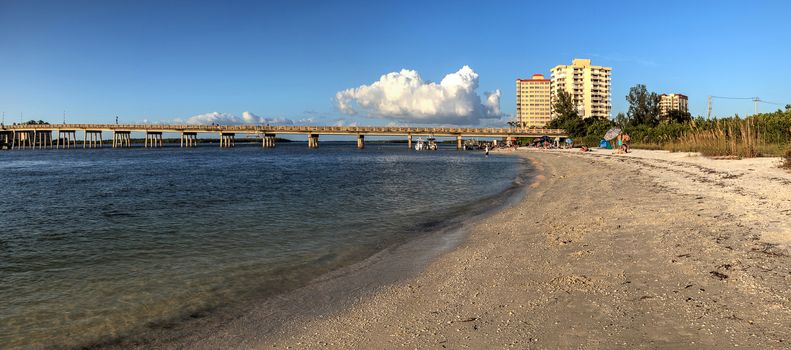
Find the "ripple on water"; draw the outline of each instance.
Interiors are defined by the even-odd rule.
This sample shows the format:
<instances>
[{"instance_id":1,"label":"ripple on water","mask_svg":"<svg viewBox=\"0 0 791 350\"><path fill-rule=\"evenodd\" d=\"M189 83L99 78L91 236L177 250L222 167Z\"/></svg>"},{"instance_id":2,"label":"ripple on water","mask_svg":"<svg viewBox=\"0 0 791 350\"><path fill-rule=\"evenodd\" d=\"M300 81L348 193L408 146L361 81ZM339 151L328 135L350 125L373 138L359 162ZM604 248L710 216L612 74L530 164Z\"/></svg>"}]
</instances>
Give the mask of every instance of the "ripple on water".
<instances>
[{"instance_id":1,"label":"ripple on water","mask_svg":"<svg viewBox=\"0 0 791 350\"><path fill-rule=\"evenodd\" d=\"M0 211L0 287L0 342L6 348L78 346L156 327L168 327L172 320L190 316L204 317L205 310L293 289L324 273L359 260L391 244L430 230L449 217L462 215L480 199L496 195L512 185L520 164L517 158L496 155L485 158L480 153L448 151L418 153L405 151L405 145L371 145L363 150L355 150L352 144L326 144L319 150L306 150L303 144L283 144L271 150L242 146L230 151L216 148L141 150L14 151L3 154L0 196L4 201Z\"/></svg>"}]
</instances>

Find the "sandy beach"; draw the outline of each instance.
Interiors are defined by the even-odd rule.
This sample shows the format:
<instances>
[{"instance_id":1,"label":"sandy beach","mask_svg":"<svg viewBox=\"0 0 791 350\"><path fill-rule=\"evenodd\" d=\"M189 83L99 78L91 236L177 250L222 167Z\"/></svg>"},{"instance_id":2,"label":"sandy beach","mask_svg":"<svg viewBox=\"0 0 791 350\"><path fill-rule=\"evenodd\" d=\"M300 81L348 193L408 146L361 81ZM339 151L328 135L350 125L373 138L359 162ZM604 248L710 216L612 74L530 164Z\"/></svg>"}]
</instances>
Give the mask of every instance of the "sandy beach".
<instances>
[{"instance_id":1,"label":"sandy beach","mask_svg":"<svg viewBox=\"0 0 791 350\"><path fill-rule=\"evenodd\" d=\"M326 300L320 296L333 294L324 289L345 290L343 283L324 282L301 293L320 295L311 302L297 306L305 316L294 319L252 311L208 332L154 345L169 348L327 348L372 349L395 348L528 348L532 349L691 348L719 349L726 348L782 349L791 347L791 226L791 174L777 168L776 159L712 160L692 154L639 150L627 155L614 155L609 152L532 151L520 150L514 154L529 158L538 172L521 202L469 226L467 238L456 248L414 266L427 265L405 280L380 280L367 292L348 291L346 300ZM368 272L375 275L391 273L379 267ZM270 328L267 320L281 324ZM341 307L327 308L328 303Z\"/></svg>"}]
</instances>

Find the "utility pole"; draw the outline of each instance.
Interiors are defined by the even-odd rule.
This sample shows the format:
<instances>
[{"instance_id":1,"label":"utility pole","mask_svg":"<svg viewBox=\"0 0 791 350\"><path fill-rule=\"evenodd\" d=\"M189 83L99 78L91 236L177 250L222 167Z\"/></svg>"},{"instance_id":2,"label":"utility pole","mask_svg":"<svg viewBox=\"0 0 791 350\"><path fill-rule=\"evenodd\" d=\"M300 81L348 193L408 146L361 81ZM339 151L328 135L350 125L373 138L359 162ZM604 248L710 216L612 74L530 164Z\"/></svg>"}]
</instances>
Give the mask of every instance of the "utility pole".
<instances>
[{"instance_id":1,"label":"utility pole","mask_svg":"<svg viewBox=\"0 0 791 350\"><path fill-rule=\"evenodd\" d=\"M754 115L757 115L758 113L758 103L760 102L760 98L759 97L755 97L753 98L754 106Z\"/></svg>"},{"instance_id":2,"label":"utility pole","mask_svg":"<svg viewBox=\"0 0 791 350\"><path fill-rule=\"evenodd\" d=\"M712 96L708 96L708 106L707 111L708 109L707 115L707 119L709 119L711 118L712 106Z\"/></svg>"}]
</instances>

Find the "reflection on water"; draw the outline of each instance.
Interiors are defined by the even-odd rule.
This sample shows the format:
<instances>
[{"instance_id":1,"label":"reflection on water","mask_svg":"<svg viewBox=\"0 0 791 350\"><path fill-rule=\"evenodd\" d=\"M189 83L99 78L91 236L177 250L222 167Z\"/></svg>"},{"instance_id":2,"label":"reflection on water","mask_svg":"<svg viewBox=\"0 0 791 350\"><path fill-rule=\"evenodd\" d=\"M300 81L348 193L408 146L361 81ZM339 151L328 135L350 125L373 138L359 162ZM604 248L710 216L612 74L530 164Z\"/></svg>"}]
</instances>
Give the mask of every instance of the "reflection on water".
<instances>
[{"instance_id":1,"label":"reflection on water","mask_svg":"<svg viewBox=\"0 0 791 350\"><path fill-rule=\"evenodd\" d=\"M510 186L518 171L519 159L450 150L418 153L407 151L405 145L371 145L359 151L350 144L325 144L319 150L307 150L304 144L282 144L272 151L250 146L225 151L215 148L140 150L7 151L0 153L0 342L1 348L71 347L124 335L156 322L181 317L200 310L231 304L292 289L323 273L364 258L389 245L426 230L424 225L462 214L479 199L496 195Z\"/></svg>"}]
</instances>

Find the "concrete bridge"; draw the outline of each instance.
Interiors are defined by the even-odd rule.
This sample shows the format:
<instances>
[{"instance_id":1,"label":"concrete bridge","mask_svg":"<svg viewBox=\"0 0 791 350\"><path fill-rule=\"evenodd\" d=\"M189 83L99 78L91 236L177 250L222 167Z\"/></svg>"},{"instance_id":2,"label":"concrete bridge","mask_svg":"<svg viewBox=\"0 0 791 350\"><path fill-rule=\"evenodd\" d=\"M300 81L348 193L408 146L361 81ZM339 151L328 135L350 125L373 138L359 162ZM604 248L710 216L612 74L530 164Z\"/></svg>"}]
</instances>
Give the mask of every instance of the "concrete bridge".
<instances>
[{"instance_id":1,"label":"concrete bridge","mask_svg":"<svg viewBox=\"0 0 791 350\"><path fill-rule=\"evenodd\" d=\"M198 134L215 134L219 136L221 148L234 147L236 134L253 135L262 139L262 148L275 148L275 135L307 134L309 148L317 148L319 135L357 135L357 148L364 148L366 136L405 136L411 149L413 137L456 137L458 149L463 147L463 138L478 137L507 139L521 137L535 137L548 136L558 141L569 136L561 129L523 128L460 128L349 126L292 126L236 125L230 126L208 125L111 124L110 124L47 124L43 125L6 125L0 128L0 143L7 145L11 148L70 148L78 147L77 131L82 133L81 147L86 148L103 147L103 131L112 133L112 148L132 147L131 132L144 133L144 147L163 147L163 133L175 133L180 135L180 147L195 147Z\"/></svg>"}]
</instances>

